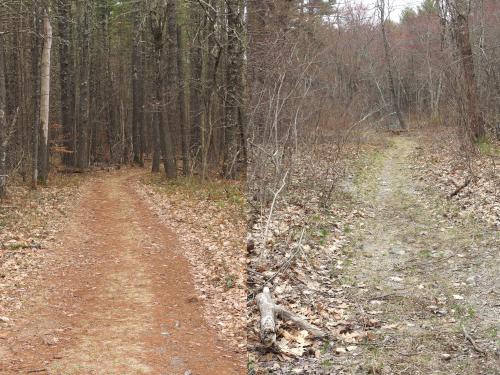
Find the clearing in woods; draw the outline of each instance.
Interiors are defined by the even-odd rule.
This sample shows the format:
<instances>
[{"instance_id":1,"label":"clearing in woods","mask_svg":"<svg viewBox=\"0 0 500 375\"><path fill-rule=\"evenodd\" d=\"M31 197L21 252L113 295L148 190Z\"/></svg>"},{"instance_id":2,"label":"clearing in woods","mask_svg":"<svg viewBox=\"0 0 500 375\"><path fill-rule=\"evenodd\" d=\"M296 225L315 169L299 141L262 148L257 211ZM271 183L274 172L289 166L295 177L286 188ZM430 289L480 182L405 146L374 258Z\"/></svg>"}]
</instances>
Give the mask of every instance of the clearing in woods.
<instances>
[{"instance_id":1,"label":"clearing in woods","mask_svg":"<svg viewBox=\"0 0 500 375\"><path fill-rule=\"evenodd\" d=\"M460 208L439 196L434 186L426 186L412 174L412 156L419 143L413 138L393 137L389 147L375 154L351 186L356 208L364 208L365 216L352 226L350 244L346 250L346 266L345 283L351 285L349 296L357 310L353 314L375 332L374 337L361 347L362 352L339 366L347 373L361 369L360 373L389 374L498 374L498 340L500 308L498 294L500 261L499 252L499 234L473 216L456 219Z\"/></svg>"},{"instance_id":2,"label":"clearing in woods","mask_svg":"<svg viewBox=\"0 0 500 375\"><path fill-rule=\"evenodd\" d=\"M244 359L216 337L216 332L208 327L202 316L202 307L196 296L188 262L184 257L174 237L153 215L133 188L138 172L118 172L88 184L67 228L59 236L60 244L50 254L50 267L29 291L24 308L11 318L13 322L3 335L0 366L4 373L97 374L182 374L216 375L244 373Z\"/></svg>"}]
</instances>

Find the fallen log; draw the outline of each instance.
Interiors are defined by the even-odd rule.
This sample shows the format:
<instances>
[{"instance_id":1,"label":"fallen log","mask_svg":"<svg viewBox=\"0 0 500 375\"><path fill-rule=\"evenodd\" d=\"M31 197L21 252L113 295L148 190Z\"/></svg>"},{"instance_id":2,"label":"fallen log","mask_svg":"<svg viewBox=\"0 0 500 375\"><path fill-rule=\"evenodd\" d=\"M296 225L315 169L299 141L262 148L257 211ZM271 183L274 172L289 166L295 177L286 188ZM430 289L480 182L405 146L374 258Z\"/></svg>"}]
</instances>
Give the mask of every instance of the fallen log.
<instances>
[{"instance_id":1,"label":"fallen log","mask_svg":"<svg viewBox=\"0 0 500 375\"><path fill-rule=\"evenodd\" d=\"M262 292L256 296L256 301L261 313L260 332L261 341L266 347L270 347L274 345L276 341L276 318L279 317L284 320L288 320L299 328L306 330L315 338L324 338L328 336L325 332L289 311L273 302L269 288L265 287Z\"/></svg>"}]
</instances>

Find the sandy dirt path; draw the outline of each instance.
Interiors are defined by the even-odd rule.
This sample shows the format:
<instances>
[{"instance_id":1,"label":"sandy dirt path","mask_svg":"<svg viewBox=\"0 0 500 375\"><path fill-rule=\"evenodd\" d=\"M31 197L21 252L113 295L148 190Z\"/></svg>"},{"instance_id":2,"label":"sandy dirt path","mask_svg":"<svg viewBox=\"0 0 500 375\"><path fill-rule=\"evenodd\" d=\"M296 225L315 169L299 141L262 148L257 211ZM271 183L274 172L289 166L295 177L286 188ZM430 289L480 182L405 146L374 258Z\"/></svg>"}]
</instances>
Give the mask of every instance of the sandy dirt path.
<instances>
[{"instance_id":1,"label":"sandy dirt path","mask_svg":"<svg viewBox=\"0 0 500 375\"><path fill-rule=\"evenodd\" d=\"M1 327L0 354L0 373L97 374L183 374L203 375L244 374L244 360L216 336L203 319L201 302L198 301L188 263L174 238L140 199L133 186L139 172L121 171L98 179L86 188L70 223L61 233L58 246L50 252L47 268L43 276L36 280L26 293L26 301L23 308L14 315L8 325Z\"/></svg>"}]
</instances>

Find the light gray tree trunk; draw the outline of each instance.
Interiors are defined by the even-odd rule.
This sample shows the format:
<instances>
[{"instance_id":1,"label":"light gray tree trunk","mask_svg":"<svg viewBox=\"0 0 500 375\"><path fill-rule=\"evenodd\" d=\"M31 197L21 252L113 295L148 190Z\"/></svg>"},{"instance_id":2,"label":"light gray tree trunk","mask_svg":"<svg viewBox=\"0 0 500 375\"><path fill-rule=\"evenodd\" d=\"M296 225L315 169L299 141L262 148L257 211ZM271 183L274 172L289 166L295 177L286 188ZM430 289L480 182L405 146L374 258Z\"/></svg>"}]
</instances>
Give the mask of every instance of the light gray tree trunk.
<instances>
[{"instance_id":1,"label":"light gray tree trunk","mask_svg":"<svg viewBox=\"0 0 500 375\"><path fill-rule=\"evenodd\" d=\"M48 176L48 155L49 118L50 102L50 80L52 35L52 28L49 17L46 11L43 18L43 34L44 42L42 51L41 70L41 85L40 108L41 135L40 160L40 176L42 184L47 184Z\"/></svg>"},{"instance_id":2,"label":"light gray tree trunk","mask_svg":"<svg viewBox=\"0 0 500 375\"><path fill-rule=\"evenodd\" d=\"M0 35L0 198L4 198L6 195L6 184L7 180L6 161L7 135L7 126L6 103L6 99L5 76L4 39L2 35Z\"/></svg>"}]
</instances>

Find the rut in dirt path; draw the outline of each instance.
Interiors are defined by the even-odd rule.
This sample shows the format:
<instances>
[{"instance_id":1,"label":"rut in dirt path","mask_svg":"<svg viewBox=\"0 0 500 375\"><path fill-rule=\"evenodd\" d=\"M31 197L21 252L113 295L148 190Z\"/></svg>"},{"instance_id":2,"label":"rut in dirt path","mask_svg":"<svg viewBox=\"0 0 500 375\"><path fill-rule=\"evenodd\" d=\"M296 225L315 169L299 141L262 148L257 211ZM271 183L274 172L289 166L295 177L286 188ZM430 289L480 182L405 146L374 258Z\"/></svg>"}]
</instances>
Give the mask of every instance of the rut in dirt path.
<instances>
[{"instance_id":1,"label":"rut in dirt path","mask_svg":"<svg viewBox=\"0 0 500 375\"><path fill-rule=\"evenodd\" d=\"M54 374L161 374L172 375L189 373L203 375L244 374L243 358L217 339L216 333L208 327L202 316L202 307L196 296L189 265L175 239L147 208L133 188L138 173L120 172L100 179L85 192L70 224L62 233L60 246L51 253L51 267L30 291L23 309L13 319L14 324L7 333L8 340L1 340L0 344L6 345L0 352L4 359L0 361L0 373L24 373L31 371Z\"/></svg>"},{"instance_id":2,"label":"rut in dirt path","mask_svg":"<svg viewBox=\"0 0 500 375\"><path fill-rule=\"evenodd\" d=\"M374 341L368 343L362 356L362 367L371 373L390 374L494 374L500 373L498 341L500 307L498 303L499 234L474 218L469 218L459 221L449 219L447 213L458 208L438 195L434 187L424 186L412 174L412 155L419 143L409 138L393 138L391 146L374 156L370 166L359 179L354 193L359 206L364 207L367 218L360 221L352 231L350 269L346 277L353 284L351 298L358 307L357 317L371 326L381 326Z\"/></svg>"}]
</instances>

